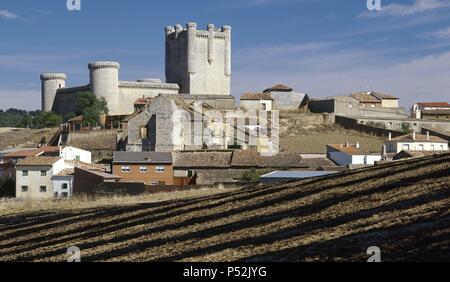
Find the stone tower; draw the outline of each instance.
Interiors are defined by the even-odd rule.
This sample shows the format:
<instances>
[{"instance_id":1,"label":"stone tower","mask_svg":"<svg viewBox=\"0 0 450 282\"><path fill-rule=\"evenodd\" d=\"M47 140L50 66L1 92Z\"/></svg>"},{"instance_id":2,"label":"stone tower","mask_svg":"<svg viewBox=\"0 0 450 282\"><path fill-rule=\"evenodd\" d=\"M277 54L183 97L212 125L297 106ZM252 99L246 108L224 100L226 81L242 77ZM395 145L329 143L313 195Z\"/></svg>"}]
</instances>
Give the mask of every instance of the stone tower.
<instances>
[{"instance_id":1,"label":"stone tower","mask_svg":"<svg viewBox=\"0 0 450 282\"><path fill-rule=\"evenodd\" d=\"M117 110L120 109L119 104L119 72L120 64L116 62L93 62L88 65L90 73L90 89L93 94L98 98L104 97L107 103L110 115L116 115L121 113Z\"/></svg>"},{"instance_id":2,"label":"stone tower","mask_svg":"<svg viewBox=\"0 0 450 282\"><path fill-rule=\"evenodd\" d=\"M67 79L67 75L63 73L44 73L40 75L41 82L42 108L41 108L43 112L48 112L52 111L55 99L58 89L65 88L66 81Z\"/></svg>"},{"instance_id":3,"label":"stone tower","mask_svg":"<svg viewBox=\"0 0 450 282\"><path fill-rule=\"evenodd\" d=\"M208 25L207 30L198 30L196 23L188 23L185 29L180 25L166 27L166 53L165 62L166 70L166 83L177 83L180 87L180 93L193 94L218 95L230 95L231 73L231 26L225 26L221 28L216 28L211 24Z\"/></svg>"}]
</instances>

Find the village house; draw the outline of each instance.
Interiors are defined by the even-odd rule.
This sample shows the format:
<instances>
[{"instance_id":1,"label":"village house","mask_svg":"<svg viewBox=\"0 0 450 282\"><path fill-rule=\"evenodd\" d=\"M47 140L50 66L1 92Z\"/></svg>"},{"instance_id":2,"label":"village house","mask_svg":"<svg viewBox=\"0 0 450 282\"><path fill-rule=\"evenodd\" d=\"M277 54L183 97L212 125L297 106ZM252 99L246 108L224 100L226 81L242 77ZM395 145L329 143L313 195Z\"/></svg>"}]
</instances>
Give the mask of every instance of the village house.
<instances>
[{"instance_id":1,"label":"village house","mask_svg":"<svg viewBox=\"0 0 450 282\"><path fill-rule=\"evenodd\" d=\"M194 176L196 185L209 185L219 183L229 183L242 181L243 174L252 169L265 173L276 170L292 170L307 169L311 166L301 158L298 154L290 152L281 152L274 156L263 156L255 150L218 150L216 151L182 151L174 152L174 176L179 177Z\"/></svg>"},{"instance_id":2,"label":"village house","mask_svg":"<svg viewBox=\"0 0 450 282\"><path fill-rule=\"evenodd\" d=\"M445 120L450 121L450 104L446 102L425 102L421 103L418 103L412 106L412 115L415 119L436 120Z\"/></svg>"},{"instance_id":3,"label":"village house","mask_svg":"<svg viewBox=\"0 0 450 282\"><path fill-rule=\"evenodd\" d=\"M449 151L448 141L439 137L435 136L431 136L428 131L426 135L418 134L414 131L413 133L393 138L391 134L389 134L389 138L385 143L387 153L394 153L396 154L402 151Z\"/></svg>"},{"instance_id":4,"label":"village house","mask_svg":"<svg viewBox=\"0 0 450 282\"><path fill-rule=\"evenodd\" d=\"M273 100L273 109L278 110L296 110L306 106L309 100L309 96L307 94L294 91L292 87L287 86L283 84L277 84L264 90L263 93L270 95Z\"/></svg>"},{"instance_id":5,"label":"village house","mask_svg":"<svg viewBox=\"0 0 450 282\"><path fill-rule=\"evenodd\" d=\"M16 198L36 198L41 199L59 197L59 190L56 196L52 180L53 176L66 169L73 168L72 165L65 163L64 159L59 157L28 157L16 163Z\"/></svg>"},{"instance_id":6,"label":"village house","mask_svg":"<svg viewBox=\"0 0 450 282\"><path fill-rule=\"evenodd\" d=\"M99 191L101 192L102 187L107 183L115 183L120 181L122 177L105 172L99 168L83 166L79 166L74 168L73 193L73 195L86 195L93 194Z\"/></svg>"},{"instance_id":7,"label":"village house","mask_svg":"<svg viewBox=\"0 0 450 282\"><path fill-rule=\"evenodd\" d=\"M121 182L141 182L147 185L174 185L174 176L173 169L172 154L168 152L115 152L113 162L113 174L121 177Z\"/></svg>"},{"instance_id":8,"label":"village house","mask_svg":"<svg viewBox=\"0 0 450 282\"><path fill-rule=\"evenodd\" d=\"M377 99L377 98L370 94L370 92L360 92L358 93L354 93L350 94L350 96L358 101L360 106L363 107L369 107L373 108L378 107L382 107L382 103L381 100Z\"/></svg>"},{"instance_id":9,"label":"village house","mask_svg":"<svg viewBox=\"0 0 450 282\"><path fill-rule=\"evenodd\" d=\"M371 91L367 92L363 92L353 93L349 95L359 101L361 107L365 107L378 108L378 107L385 108L398 108L399 106L399 98L387 94Z\"/></svg>"},{"instance_id":10,"label":"village house","mask_svg":"<svg viewBox=\"0 0 450 282\"><path fill-rule=\"evenodd\" d=\"M246 111L252 110L253 111L272 111L273 107L273 99L269 93L245 93L241 95L240 100L240 108Z\"/></svg>"},{"instance_id":11,"label":"village house","mask_svg":"<svg viewBox=\"0 0 450 282\"><path fill-rule=\"evenodd\" d=\"M346 144L327 144L327 157L337 164L341 166L369 165L374 165L375 161L380 161L382 158L381 154L374 154L361 149L359 143L351 144L347 142Z\"/></svg>"},{"instance_id":12,"label":"village house","mask_svg":"<svg viewBox=\"0 0 450 282\"><path fill-rule=\"evenodd\" d=\"M67 168L52 176L53 194L55 198L68 198L72 197L73 193L74 170L74 169L75 168Z\"/></svg>"}]
</instances>

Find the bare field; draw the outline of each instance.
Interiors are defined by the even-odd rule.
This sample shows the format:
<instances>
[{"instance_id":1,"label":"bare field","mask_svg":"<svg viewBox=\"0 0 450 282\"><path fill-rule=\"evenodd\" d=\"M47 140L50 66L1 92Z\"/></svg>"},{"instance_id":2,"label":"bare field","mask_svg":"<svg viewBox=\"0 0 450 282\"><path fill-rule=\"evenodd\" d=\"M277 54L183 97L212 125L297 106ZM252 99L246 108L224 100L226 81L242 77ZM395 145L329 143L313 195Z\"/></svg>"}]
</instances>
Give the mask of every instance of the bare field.
<instances>
[{"instance_id":1,"label":"bare field","mask_svg":"<svg viewBox=\"0 0 450 282\"><path fill-rule=\"evenodd\" d=\"M365 261L368 257L365 250L372 245L381 248L383 261L450 261L450 154L436 156L391 163L375 167L340 173L336 175L267 186L254 186L212 194L195 195L191 197L109 206L38 211L29 210L18 214L0 216L0 261L65 261L67 247L76 246L81 249L82 261Z\"/></svg>"},{"instance_id":2,"label":"bare field","mask_svg":"<svg viewBox=\"0 0 450 282\"><path fill-rule=\"evenodd\" d=\"M34 129L12 128L0 128L0 149L6 149L15 147L20 148L33 148L41 141L42 137L45 137L47 141L57 132L57 129Z\"/></svg>"}]
</instances>

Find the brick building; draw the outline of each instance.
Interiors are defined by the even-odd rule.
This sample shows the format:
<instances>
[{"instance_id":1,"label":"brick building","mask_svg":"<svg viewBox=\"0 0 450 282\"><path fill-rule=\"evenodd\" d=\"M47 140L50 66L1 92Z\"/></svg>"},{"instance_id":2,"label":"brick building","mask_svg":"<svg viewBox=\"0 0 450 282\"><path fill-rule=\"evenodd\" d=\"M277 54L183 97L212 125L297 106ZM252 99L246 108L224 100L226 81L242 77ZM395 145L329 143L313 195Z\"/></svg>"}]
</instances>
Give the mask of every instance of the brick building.
<instances>
[{"instance_id":1,"label":"brick building","mask_svg":"<svg viewBox=\"0 0 450 282\"><path fill-rule=\"evenodd\" d=\"M114 152L113 169L113 174L122 178L121 182L142 182L148 185L174 185L173 161L171 153L155 152Z\"/></svg>"}]
</instances>

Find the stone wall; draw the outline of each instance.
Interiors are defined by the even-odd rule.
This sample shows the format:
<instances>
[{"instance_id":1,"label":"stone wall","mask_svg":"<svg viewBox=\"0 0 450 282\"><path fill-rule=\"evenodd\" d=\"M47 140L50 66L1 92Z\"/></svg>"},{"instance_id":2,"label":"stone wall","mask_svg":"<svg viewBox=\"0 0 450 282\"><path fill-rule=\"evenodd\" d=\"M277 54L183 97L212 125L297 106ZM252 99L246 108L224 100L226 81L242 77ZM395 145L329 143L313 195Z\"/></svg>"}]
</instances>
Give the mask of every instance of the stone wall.
<instances>
[{"instance_id":1,"label":"stone wall","mask_svg":"<svg viewBox=\"0 0 450 282\"><path fill-rule=\"evenodd\" d=\"M231 29L228 25L218 29L210 24L206 30L197 30L197 25L194 23L188 23L185 29L180 25L166 27L166 82L181 85L180 93L199 94L226 95L230 95L231 71Z\"/></svg>"}]
</instances>

